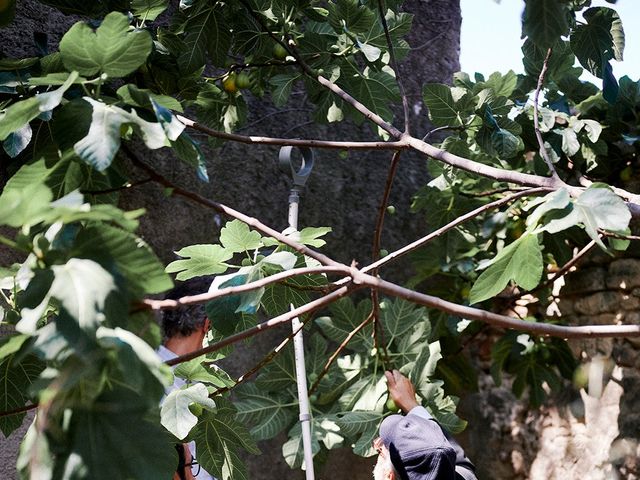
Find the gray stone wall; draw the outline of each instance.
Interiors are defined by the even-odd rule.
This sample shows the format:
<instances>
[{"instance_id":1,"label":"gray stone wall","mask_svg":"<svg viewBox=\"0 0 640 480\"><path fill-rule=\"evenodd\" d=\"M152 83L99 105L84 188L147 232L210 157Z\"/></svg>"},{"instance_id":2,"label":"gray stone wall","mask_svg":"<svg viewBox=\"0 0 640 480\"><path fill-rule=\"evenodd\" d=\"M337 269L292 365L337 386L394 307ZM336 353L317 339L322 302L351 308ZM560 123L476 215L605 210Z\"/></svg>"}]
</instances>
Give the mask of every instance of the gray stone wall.
<instances>
[{"instance_id":1,"label":"gray stone wall","mask_svg":"<svg viewBox=\"0 0 640 480\"><path fill-rule=\"evenodd\" d=\"M518 401L511 392L509 377L501 387L497 387L488 373L480 374L480 391L462 399L461 414L471 422L467 432L469 452L477 464L481 478L549 480L579 479L598 480L640 478L640 415L637 410L640 394L640 342L636 339L591 339L570 341L570 346L582 363L575 384L567 382L564 391L551 397L540 409L527 409L526 398ZM565 284L559 292L558 307L563 324L592 324L639 323L640 258L632 251L627 258L613 258L594 250L580 265L576 271L567 275ZM496 339L487 334L473 351L475 362L482 372L488 372L488 348Z\"/></svg>"}]
</instances>

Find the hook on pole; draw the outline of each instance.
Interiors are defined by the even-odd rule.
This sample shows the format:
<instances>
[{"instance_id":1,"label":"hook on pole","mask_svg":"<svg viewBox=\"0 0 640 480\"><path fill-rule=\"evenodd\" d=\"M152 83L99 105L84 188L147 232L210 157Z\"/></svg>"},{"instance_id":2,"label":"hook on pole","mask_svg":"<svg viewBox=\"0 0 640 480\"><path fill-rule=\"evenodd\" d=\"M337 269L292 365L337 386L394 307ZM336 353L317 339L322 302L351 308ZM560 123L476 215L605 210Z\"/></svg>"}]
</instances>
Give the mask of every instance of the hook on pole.
<instances>
[{"instance_id":1,"label":"hook on pole","mask_svg":"<svg viewBox=\"0 0 640 480\"><path fill-rule=\"evenodd\" d=\"M294 188L300 188L304 187L310 175L314 165L314 155L312 150L307 147L296 147L299 151L301 155L301 163L299 168L297 168L292 157L294 146L284 146L280 148L279 157L279 162L281 170L286 173L290 173L293 179Z\"/></svg>"}]
</instances>

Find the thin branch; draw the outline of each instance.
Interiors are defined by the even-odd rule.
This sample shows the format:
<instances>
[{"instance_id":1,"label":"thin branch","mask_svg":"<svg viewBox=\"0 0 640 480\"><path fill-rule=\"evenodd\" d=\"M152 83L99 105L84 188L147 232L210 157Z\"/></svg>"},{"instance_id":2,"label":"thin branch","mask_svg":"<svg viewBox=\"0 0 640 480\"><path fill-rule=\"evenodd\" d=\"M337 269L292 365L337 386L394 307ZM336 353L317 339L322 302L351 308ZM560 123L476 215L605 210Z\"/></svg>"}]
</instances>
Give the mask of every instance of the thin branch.
<instances>
[{"instance_id":1,"label":"thin branch","mask_svg":"<svg viewBox=\"0 0 640 480\"><path fill-rule=\"evenodd\" d=\"M401 152L396 150L391 160L383 194L378 210L377 220L375 226L371 257L373 262L378 259L381 245L381 238L386 210L389 201L390 193L399 163ZM371 289L372 312L374 325L373 334L375 348L382 347L386 358L388 358L388 353L384 337L384 333L379 324L379 296L377 290ZM371 275L377 275L377 268L371 271Z\"/></svg>"},{"instance_id":2,"label":"thin branch","mask_svg":"<svg viewBox=\"0 0 640 480\"><path fill-rule=\"evenodd\" d=\"M28 252L30 250L26 250L18 245L18 243L8 238L3 235L0 235L0 244L3 244L7 246L16 250Z\"/></svg>"},{"instance_id":3,"label":"thin branch","mask_svg":"<svg viewBox=\"0 0 640 480\"><path fill-rule=\"evenodd\" d=\"M390 57L390 64L396 75L396 82L398 85L402 101L404 118L404 133L410 134L410 114L408 101L402 80L400 70L397 63L394 49L391 37L385 15L384 6L384 0L378 0L378 9L380 18L385 35L387 45Z\"/></svg>"},{"instance_id":4,"label":"thin branch","mask_svg":"<svg viewBox=\"0 0 640 480\"><path fill-rule=\"evenodd\" d=\"M438 132L446 130L462 130L465 128L461 127L457 127L446 125L447 126L442 126L435 128L432 129L427 132L422 139L422 141L426 141L429 137Z\"/></svg>"},{"instance_id":5,"label":"thin branch","mask_svg":"<svg viewBox=\"0 0 640 480\"><path fill-rule=\"evenodd\" d=\"M325 255L315 251L293 240L289 237L265 225L255 218L249 216L218 202L208 199L190 191L183 189L157 172L140 160L137 156L127 145L123 144L121 148L129 157L134 164L146 172L156 183L171 188L174 195L179 195L192 201L239 220L258 231L266 235L274 238L284 244L292 248L299 253L310 257L327 266L332 266L340 268L350 268L331 259Z\"/></svg>"},{"instance_id":6,"label":"thin branch","mask_svg":"<svg viewBox=\"0 0 640 480\"><path fill-rule=\"evenodd\" d=\"M546 72L547 72L549 59L553 50L549 48L546 55L538 80L537 86L534 97L534 127L537 140L540 148L539 152L546 163L551 173L553 178L559 178L556 170L551 160L545 147L539 125L538 111L539 105L539 95L542 89Z\"/></svg>"},{"instance_id":7,"label":"thin branch","mask_svg":"<svg viewBox=\"0 0 640 480\"><path fill-rule=\"evenodd\" d=\"M373 271L399 257L405 255L435 239L455 227L475 217L484 212L501 206L523 197L543 194L548 192L549 188L535 188L518 192L477 208L466 214L459 217L455 220L446 225L411 243L402 248L391 253L385 257L369 265L361 270L363 273Z\"/></svg>"},{"instance_id":8,"label":"thin branch","mask_svg":"<svg viewBox=\"0 0 640 480\"><path fill-rule=\"evenodd\" d=\"M626 235L613 232L609 232L601 229L598 229L598 231L602 236L614 238L624 240L632 241L636 241L640 240L640 236L630 235Z\"/></svg>"},{"instance_id":9,"label":"thin branch","mask_svg":"<svg viewBox=\"0 0 640 480\"><path fill-rule=\"evenodd\" d=\"M212 137L233 141L246 144L259 144L281 146L291 146L347 150L353 150L374 149L379 150L388 149L395 150L408 148L407 144L401 141L393 142L386 142L382 141L374 142L360 142L328 141L312 139L298 139L278 138L259 136L247 136L223 132L212 129L181 115L175 115L179 120L188 127L206 134Z\"/></svg>"},{"instance_id":10,"label":"thin branch","mask_svg":"<svg viewBox=\"0 0 640 480\"><path fill-rule=\"evenodd\" d=\"M401 152L399 150L393 154L386 180L385 187L381 201L379 205L373 240L371 257L375 261L379 256L381 242L381 238L385 215L390 195L390 193L400 160ZM373 270L371 274L375 275L377 271Z\"/></svg>"},{"instance_id":11,"label":"thin branch","mask_svg":"<svg viewBox=\"0 0 640 480\"><path fill-rule=\"evenodd\" d=\"M221 387L208 396L212 397L227 392L248 380L253 375L273 360L280 352L293 338L304 326L302 322L301 325L298 329L294 330L273 350L263 357L263 359L246 372L238 377L237 378L234 385L230 387Z\"/></svg>"},{"instance_id":12,"label":"thin branch","mask_svg":"<svg viewBox=\"0 0 640 480\"><path fill-rule=\"evenodd\" d=\"M39 404L35 403L31 404L11 410L7 411L0 412L0 417L4 417L9 416L20 414L37 408Z\"/></svg>"},{"instance_id":13,"label":"thin branch","mask_svg":"<svg viewBox=\"0 0 640 480\"><path fill-rule=\"evenodd\" d=\"M540 289L544 288L553 283L558 279L563 276L574 266L586 256L596 245L596 241L592 240L584 247L571 259L556 272L553 277L548 280L540 286L535 289L536 291Z\"/></svg>"},{"instance_id":14,"label":"thin branch","mask_svg":"<svg viewBox=\"0 0 640 480\"><path fill-rule=\"evenodd\" d=\"M218 350L226 346L240 341L272 328L283 323L290 321L294 318L301 315L312 312L333 302L353 291L362 287L359 285L344 286L333 292L267 321L261 323L253 327L225 338L225 339L203 348L164 362L169 366L178 364Z\"/></svg>"},{"instance_id":15,"label":"thin branch","mask_svg":"<svg viewBox=\"0 0 640 480\"><path fill-rule=\"evenodd\" d=\"M274 283L280 282L284 279L301 275L329 273L336 273L349 274L349 269L345 266L344 268L340 267L312 267L300 268L284 271L253 282L241 285L223 288L215 291L194 295L182 297L178 299L165 299L161 300L151 299L143 299L142 304L154 310L176 309L183 306L204 303L214 299L230 295L256 290Z\"/></svg>"},{"instance_id":16,"label":"thin branch","mask_svg":"<svg viewBox=\"0 0 640 480\"><path fill-rule=\"evenodd\" d=\"M468 192L460 191L460 195L467 197L474 198L479 198L486 197L509 192L516 192L523 191L527 189L526 187L518 187L514 188L508 187L499 188L476 193L472 192Z\"/></svg>"},{"instance_id":17,"label":"thin branch","mask_svg":"<svg viewBox=\"0 0 640 480\"><path fill-rule=\"evenodd\" d=\"M117 192L139 186L150 182L152 178L148 178L133 182L129 182L119 187L115 187L107 189L101 190L82 190L79 192L85 195L99 195Z\"/></svg>"},{"instance_id":18,"label":"thin branch","mask_svg":"<svg viewBox=\"0 0 640 480\"><path fill-rule=\"evenodd\" d=\"M353 330L349 334L341 343L336 350L332 355L327 361L318 377L309 390L309 394L313 393L317 388L319 384L322 379L327 373L329 369L338 356L342 351L359 331L363 329L374 318L371 314Z\"/></svg>"}]
</instances>

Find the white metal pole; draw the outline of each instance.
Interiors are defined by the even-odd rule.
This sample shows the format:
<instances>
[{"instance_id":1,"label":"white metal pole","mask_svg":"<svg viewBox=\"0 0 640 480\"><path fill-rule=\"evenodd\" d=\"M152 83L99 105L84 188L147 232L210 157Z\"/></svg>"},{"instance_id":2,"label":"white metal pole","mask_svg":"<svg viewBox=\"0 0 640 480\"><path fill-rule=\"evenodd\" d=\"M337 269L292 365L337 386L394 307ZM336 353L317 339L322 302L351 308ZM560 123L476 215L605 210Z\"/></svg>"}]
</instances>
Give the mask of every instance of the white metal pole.
<instances>
[{"instance_id":1,"label":"white metal pole","mask_svg":"<svg viewBox=\"0 0 640 480\"><path fill-rule=\"evenodd\" d=\"M294 351L296 371L297 388L299 403L299 418L301 425L304 454L306 480L314 480L314 474L313 455L311 445L312 440L311 435L311 419L307 386L302 325L302 324L297 316L291 322L293 331L297 332L294 336ZM294 187L290 192L289 201L288 222L290 227L297 229L298 223L299 191ZM290 305L293 311L294 306Z\"/></svg>"}]
</instances>

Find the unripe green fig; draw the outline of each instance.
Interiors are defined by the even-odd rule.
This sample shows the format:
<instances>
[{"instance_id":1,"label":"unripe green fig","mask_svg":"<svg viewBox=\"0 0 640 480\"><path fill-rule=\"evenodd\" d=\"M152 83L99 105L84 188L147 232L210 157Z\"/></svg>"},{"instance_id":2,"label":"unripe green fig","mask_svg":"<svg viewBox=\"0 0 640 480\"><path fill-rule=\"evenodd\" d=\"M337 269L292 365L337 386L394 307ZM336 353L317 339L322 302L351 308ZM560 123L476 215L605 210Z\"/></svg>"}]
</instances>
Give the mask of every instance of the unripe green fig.
<instances>
[{"instance_id":1,"label":"unripe green fig","mask_svg":"<svg viewBox=\"0 0 640 480\"><path fill-rule=\"evenodd\" d=\"M249 88L250 84L250 79L249 75L243 72L242 72L238 74L237 75L236 80L236 84L239 89L244 89Z\"/></svg>"},{"instance_id":2,"label":"unripe green fig","mask_svg":"<svg viewBox=\"0 0 640 480\"><path fill-rule=\"evenodd\" d=\"M203 412L203 406L197 403L193 403L188 406L191 413L197 417L199 417Z\"/></svg>"},{"instance_id":3,"label":"unripe green fig","mask_svg":"<svg viewBox=\"0 0 640 480\"><path fill-rule=\"evenodd\" d=\"M385 405L388 410L393 412L397 412L399 409L395 402L394 401L391 397L389 397L386 402Z\"/></svg>"},{"instance_id":4,"label":"unripe green fig","mask_svg":"<svg viewBox=\"0 0 640 480\"><path fill-rule=\"evenodd\" d=\"M288 52L287 51L281 44L278 43L274 45L273 50L273 54L276 59L278 59L282 60L286 58Z\"/></svg>"}]
</instances>

